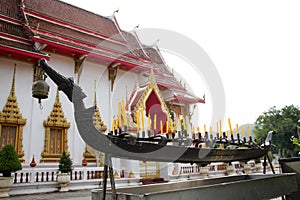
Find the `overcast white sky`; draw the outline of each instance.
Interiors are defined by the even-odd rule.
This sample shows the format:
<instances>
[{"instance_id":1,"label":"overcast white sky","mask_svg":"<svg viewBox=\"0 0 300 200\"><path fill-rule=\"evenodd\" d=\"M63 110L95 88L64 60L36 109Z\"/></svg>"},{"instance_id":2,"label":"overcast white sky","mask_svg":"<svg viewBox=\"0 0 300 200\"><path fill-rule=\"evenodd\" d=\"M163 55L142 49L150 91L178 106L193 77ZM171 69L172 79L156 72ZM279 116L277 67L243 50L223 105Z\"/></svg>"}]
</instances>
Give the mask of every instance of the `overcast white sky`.
<instances>
[{"instance_id":1,"label":"overcast white sky","mask_svg":"<svg viewBox=\"0 0 300 200\"><path fill-rule=\"evenodd\" d=\"M246 1L242 0L178 1L154 0L150 1L132 0L83 0L63 0L69 3L104 16L111 16L114 10L119 9L116 17L120 26L123 30L131 31L137 24L142 28L162 28L178 32L193 40L202 47L214 63L222 79L226 96L226 114L225 118L230 117L232 122L240 124L253 123L260 114L273 106L280 108L286 105L299 105L300 95L300 71L300 2L296 0L283 1L275 0L252 0ZM201 123L209 123L210 108L209 94L206 94L207 104L202 106L200 111ZM166 60L169 66L173 68L183 67L184 63L179 63L180 59L173 56L166 55ZM202 97L203 93L207 93L207 88L200 83L195 90L198 96ZM189 83L195 86L199 83Z\"/></svg>"}]
</instances>

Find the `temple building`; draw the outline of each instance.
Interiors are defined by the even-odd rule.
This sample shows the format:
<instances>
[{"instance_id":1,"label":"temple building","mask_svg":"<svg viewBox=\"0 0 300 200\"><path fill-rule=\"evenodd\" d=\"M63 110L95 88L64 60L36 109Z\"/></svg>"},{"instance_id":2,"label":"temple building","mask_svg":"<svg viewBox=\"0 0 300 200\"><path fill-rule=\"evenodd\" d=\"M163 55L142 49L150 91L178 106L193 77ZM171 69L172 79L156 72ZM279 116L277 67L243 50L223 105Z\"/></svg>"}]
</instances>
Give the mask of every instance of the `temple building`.
<instances>
[{"instance_id":1,"label":"temple building","mask_svg":"<svg viewBox=\"0 0 300 200\"><path fill-rule=\"evenodd\" d=\"M140 40L135 32L128 32L121 29L114 15L107 17L101 16L58 0L0 0L0 78L1 82L0 93L0 148L9 143L13 144L24 167L27 167L34 156L38 167L57 167L60 156L63 151L67 152L71 157L75 166L81 166L83 160L87 161L87 166L103 166L103 153L96 151L87 145L81 138L76 127L73 108L71 103L65 95L60 91L51 79L44 77L50 89L48 99L42 99L40 104L32 95L32 86L36 81L41 80L41 72L37 62L41 59L46 59L53 68L65 76L74 78L74 81L82 87L86 95L85 102L87 106L95 105L94 123L96 128L106 133L111 131L114 120L118 115L118 104L123 101L130 130L134 133L138 133L137 118L137 112L152 121L150 129L155 130L157 134L168 132L167 124L171 118L176 128L183 120L191 131L191 108L198 103L205 103L203 99L197 97L185 88L176 78L173 71L166 63L157 45L144 45ZM125 170L125 176L131 176L134 172L138 176L160 176L160 164L118 159L113 159L114 166L118 171ZM144 171L148 164L157 168L156 174L148 174Z\"/></svg>"}]
</instances>

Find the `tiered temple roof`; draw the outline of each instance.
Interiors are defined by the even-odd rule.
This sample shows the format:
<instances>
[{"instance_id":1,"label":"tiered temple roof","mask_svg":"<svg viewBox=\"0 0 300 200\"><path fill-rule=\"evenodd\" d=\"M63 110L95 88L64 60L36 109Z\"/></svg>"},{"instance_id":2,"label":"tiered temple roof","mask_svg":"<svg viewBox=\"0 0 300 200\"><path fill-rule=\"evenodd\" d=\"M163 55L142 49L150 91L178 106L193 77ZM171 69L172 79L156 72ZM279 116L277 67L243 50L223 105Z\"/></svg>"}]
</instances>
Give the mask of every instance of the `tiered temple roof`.
<instances>
[{"instance_id":1,"label":"tiered temple roof","mask_svg":"<svg viewBox=\"0 0 300 200\"><path fill-rule=\"evenodd\" d=\"M204 103L203 100L191 94L187 95L187 90L178 82L170 69L166 64L157 46L147 46L141 43L135 31L129 32L121 30L114 15L106 17L90 12L58 0L0 0L1 7L0 10L0 56L22 60L27 62L36 63L40 58L51 59L49 53L55 53L64 55L76 59L85 57L91 61L103 64L107 66L113 63L119 63L119 69L124 70L131 70L132 72L149 76L151 68L153 70L159 89L164 90L168 89L175 94L169 101L184 101L187 103Z\"/></svg>"}]
</instances>

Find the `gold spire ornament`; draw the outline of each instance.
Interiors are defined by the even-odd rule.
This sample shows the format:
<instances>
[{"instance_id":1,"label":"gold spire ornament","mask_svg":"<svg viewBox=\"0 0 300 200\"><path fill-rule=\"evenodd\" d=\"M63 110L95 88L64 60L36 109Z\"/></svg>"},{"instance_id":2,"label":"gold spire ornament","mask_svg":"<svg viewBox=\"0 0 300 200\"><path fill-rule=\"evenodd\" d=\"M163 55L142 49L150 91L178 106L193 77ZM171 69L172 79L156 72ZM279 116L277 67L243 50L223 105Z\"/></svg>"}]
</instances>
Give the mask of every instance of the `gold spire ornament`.
<instances>
[{"instance_id":1,"label":"gold spire ornament","mask_svg":"<svg viewBox=\"0 0 300 200\"><path fill-rule=\"evenodd\" d=\"M87 163L90 163L97 162L97 167L98 166L103 166L104 164L104 154L101 152L99 152L94 149L88 145L86 144L85 152L83 154L84 159L86 159ZM103 133L106 132L107 128L107 127L104 123L101 117L100 111L98 106L97 105L96 83L96 81L95 80L94 85L94 101L95 111L93 117L93 123L96 129L103 132ZM112 129L116 128L115 127L115 123L112 123ZM99 158L99 164L97 161L98 156Z\"/></svg>"},{"instance_id":2,"label":"gold spire ornament","mask_svg":"<svg viewBox=\"0 0 300 200\"><path fill-rule=\"evenodd\" d=\"M0 111L0 138L1 136L0 143L0 149L7 144L13 144L18 155L20 161L24 163L23 155L24 157L23 145L22 140L23 142L23 128L26 123L26 119L23 118L19 108L18 105L17 98L15 94L15 84L16 68L16 64L14 67L12 84L11 87L10 93L7 99L6 105L3 108L1 113Z\"/></svg>"},{"instance_id":3,"label":"gold spire ornament","mask_svg":"<svg viewBox=\"0 0 300 200\"><path fill-rule=\"evenodd\" d=\"M41 154L42 157L40 162L44 163L45 162L58 162L60 158L62 152L65 151L68 155L70 154L68 150L68 130L70 127L70 122L68 122L64 115L63 109L60 100L59 96L59 92L58 89L56 92L56 96L54 104L51 112L47 119L43 123L43 124L45 128L45 134L44 149L42 153Z\"/></svg>"}]
</instances>

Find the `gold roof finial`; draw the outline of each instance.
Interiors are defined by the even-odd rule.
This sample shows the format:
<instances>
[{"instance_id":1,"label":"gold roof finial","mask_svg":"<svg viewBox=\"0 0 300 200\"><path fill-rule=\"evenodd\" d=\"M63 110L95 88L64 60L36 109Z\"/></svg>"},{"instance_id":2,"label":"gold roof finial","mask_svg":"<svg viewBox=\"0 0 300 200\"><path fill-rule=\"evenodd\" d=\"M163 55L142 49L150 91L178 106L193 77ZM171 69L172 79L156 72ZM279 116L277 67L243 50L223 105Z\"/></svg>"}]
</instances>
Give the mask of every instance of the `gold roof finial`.
<instances>
[{"instance_id":1,"label":"gold roof finial","mask_svg":"<svg viewBox=\"0 0 300 200\"><path fill-rule=\"evenodd\" d=\"M94 105L97 106L96 93L96 80L94 80Z\"/></svg>"},{"instance_id":2,"label":"gold roof finial","mask_svg":"<svg viewBox=\"0 0 300 200\"><path fill-rule=\"evenodd\" d=\"M15 82L16 68L16 63L14 66L13 76L11 89L10 94L10 96L13 96L11 97L15 96Z\"/></svg>"},{"instance_id":3,"label":"gold roof finial","mask_svg":"<svg viewBox=\"0 0 300 200\"><path fill-rule=\"evenodd\" d=\"M56 95L55 104L60 104L60 100L59 91L57 88Z\"/></svg>"},{"instance_id":4,"label":"gold roof finial","mask_svg":"<svg viewBox=\"0 0 300 200\"><path fill-rule=\"evenodd\" d=\"M96 79L94 82L94 101L95 111L93 117L93 123L96 128L97 129L103 131L101 132L105 132L107 129L107 128L103 121L102 120L99 109L97 105L96 84Z\"/></svg>"},{"instance_id":5,"label":"gold roof finial","mask_svg":"<svg viewBox=\"0 0 300 200\"><path fill-rule=\"evenodd\" d=\"M10 123L16 123L24 125L26 123L26 119L23 119L22 115L19 109L16 95L15 94L15 83L16 69L16 65L15 63L14 67L12 83L11 87L10 94L7 99L6 105L4 106L2 111L0 114L0 120L1 122Z\"/></svg>"}]
</instances>

